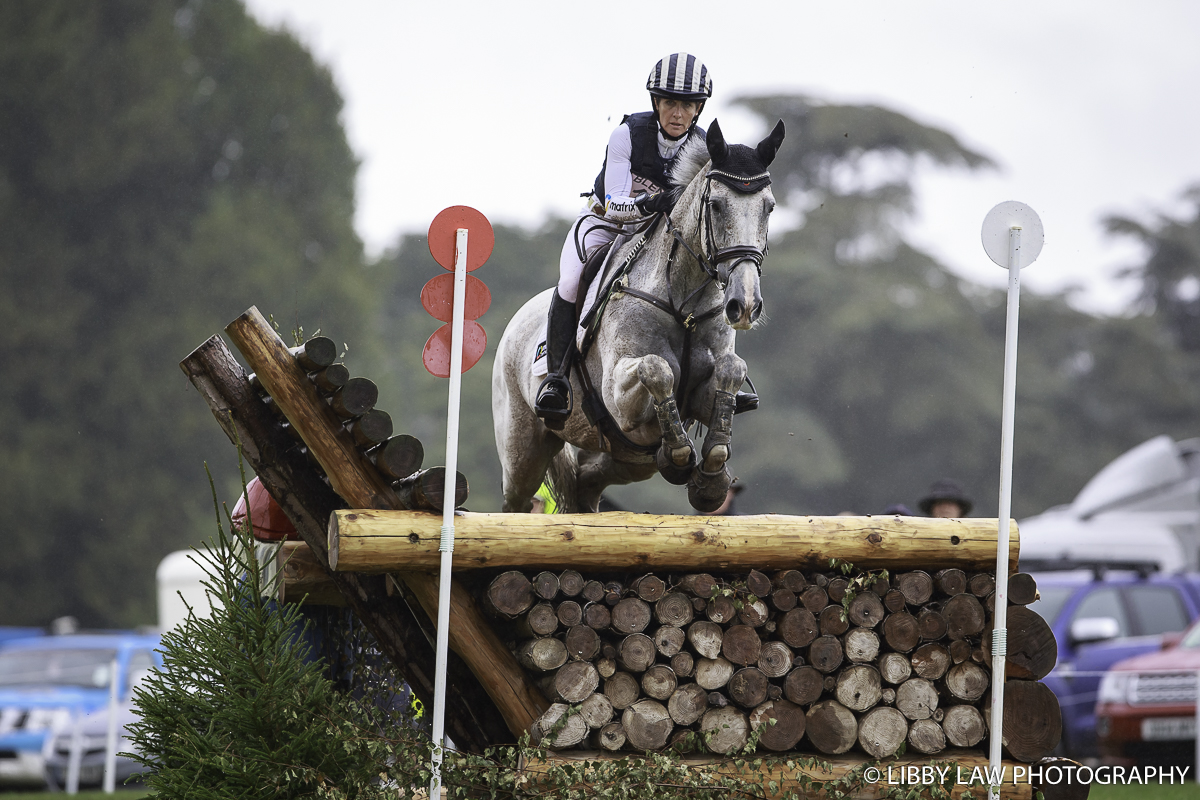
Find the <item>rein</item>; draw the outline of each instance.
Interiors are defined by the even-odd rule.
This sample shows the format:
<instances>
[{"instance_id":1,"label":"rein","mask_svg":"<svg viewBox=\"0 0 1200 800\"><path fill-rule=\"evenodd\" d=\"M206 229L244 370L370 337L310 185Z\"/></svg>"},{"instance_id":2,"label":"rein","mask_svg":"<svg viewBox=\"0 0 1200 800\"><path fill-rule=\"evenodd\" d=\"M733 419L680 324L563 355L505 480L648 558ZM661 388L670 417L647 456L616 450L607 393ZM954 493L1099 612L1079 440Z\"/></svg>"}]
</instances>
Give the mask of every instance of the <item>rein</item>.
<instances>
[{"instance_id":1,"label":"rein","mask_svg":"<svg viewBox=\"0 0 1200 800\"><path fill-rule=\"evenodd\" d=\"M757 191L770 183L769 173L746 177L712 169L707 174L696 225L704 231L699 255L692 249L666 212L658 212L636 229L640 237L616 271L607 291L598 297L585 319L586 329L576 363L584 389L582 406L589 421L600 432L601 440L607 436L613 447L619 446L638 454L656 453L658 445L643 445L630 441L618 427L596 392L585 364L586 355L593 342L609 300L615 296L625 294L643 301L669 315L684 331L680 366L679 399L681 408L687 408L692 336L698 326L721 313L724 305L719 304L700 314L683 312L685 308L714 282L723 289L734 270L745 261L751 261L760 275L766 252L753 245L735 245L720 249L716 248L710 207L711 185L714 178L742 193ZM664 220L673 240L666 267L666 300L628 285L628 273L660 221ZM701 267L709 277L676 306L671 287L671 271L680 245Z\"/></svg>"}]
</instances>

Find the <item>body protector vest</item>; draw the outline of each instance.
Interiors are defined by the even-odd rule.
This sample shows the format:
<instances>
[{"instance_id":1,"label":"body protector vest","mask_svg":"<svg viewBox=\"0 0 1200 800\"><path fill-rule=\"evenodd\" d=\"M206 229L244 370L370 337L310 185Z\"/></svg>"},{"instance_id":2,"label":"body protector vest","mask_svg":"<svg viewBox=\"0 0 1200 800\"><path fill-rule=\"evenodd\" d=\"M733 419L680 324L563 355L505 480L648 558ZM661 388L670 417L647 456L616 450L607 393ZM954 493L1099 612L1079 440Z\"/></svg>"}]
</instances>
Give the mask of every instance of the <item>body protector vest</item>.
<instances>
[{"instance_id":1,"label":"body protector vest","mask_svg":"<svg viewBox=\"0 0 1200 800\"><path fill-rule=\"evenodd\" d=\"M655 111L647 111L624 116L622 123L630 128L632 187L629 196L637 196L640 192L654 193L668 188L667 172L673 160L665 159L659 154L658 141L658 119ZM605 196L605 174L607 167L607 151L605 161L595 181L593 192L596 199L603 203ZM705 135L704 129L694 125L685 137L696 135L703 139Z\"/></svg>"}]
</instances>

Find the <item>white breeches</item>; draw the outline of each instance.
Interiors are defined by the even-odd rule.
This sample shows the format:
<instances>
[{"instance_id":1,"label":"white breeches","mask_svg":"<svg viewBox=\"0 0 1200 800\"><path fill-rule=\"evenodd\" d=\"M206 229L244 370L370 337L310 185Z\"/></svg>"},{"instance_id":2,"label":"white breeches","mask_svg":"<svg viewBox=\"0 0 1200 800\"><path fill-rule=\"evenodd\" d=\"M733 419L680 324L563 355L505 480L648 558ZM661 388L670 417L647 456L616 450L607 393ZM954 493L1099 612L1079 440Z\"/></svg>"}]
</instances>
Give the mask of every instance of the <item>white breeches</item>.
<instances>
[{"instance_id":1,"label":"white breeches","mask_svg":"<svg viewBox=\"0 0 1200 800\"><path fill-rule=\"evenodd\" d=\"M583 265L578 255L576 245L576 235L581 237L584 247L585 253L600 245L608 243L615 239L616 233L596 226L606 225L611 228L614 224L595 217L585 210L570 228L560 255L560 275L557 290L562 299L572 303L576 302Z\"/></svg>"}]
</instances>

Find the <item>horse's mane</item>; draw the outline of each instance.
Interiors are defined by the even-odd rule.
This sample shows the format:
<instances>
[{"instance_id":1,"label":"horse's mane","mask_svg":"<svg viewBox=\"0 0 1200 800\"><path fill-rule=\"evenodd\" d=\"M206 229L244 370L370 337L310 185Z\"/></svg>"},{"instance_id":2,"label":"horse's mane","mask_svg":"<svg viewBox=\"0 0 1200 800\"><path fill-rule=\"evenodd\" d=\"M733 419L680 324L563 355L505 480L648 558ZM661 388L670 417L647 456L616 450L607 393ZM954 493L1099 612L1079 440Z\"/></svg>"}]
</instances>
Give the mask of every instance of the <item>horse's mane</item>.
<instances>
[{"instance_id":1,"label":"horse's mane","mask_svg":"<svg viewBox=\"0 0 1200 800\"><path fill-rule=\"evenodd\" d=\"M667 176L670 184L673 199L678 200L684 190L709 161L710 157L705 140L697 135L692 135L687 139L676 156Z\"/></svg>"}]
</instances>

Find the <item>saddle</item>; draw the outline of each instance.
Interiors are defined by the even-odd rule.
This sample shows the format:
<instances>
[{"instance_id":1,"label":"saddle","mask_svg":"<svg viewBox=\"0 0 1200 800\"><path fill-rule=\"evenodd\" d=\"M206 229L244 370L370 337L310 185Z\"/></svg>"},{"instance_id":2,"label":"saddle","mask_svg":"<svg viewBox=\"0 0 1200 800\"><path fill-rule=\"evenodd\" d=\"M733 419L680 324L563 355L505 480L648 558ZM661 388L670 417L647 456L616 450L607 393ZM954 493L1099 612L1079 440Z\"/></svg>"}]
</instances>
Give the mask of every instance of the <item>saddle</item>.
<instances>
[{"instance_id":1,"label":"saddle","mask_svg":"<svg viewBox=\"0 0 1200 800\"><path fill-rule=\"evenodd\" d=\"M618 283L630 270L640 255L643 246L667 215L659 212L633 231L619 233L613 241L595 248L587 255L581 277L576 312L584 329L582 341L571 344L568 370L573 368L578 372L583 388L580 406L591 425L596 428L602 441L606 440L613 455L626 460L651 460L658 449L658 444L644 445L631 441L619 427L596 390L583 361L593 341L609 299L618 292ZM756 409L760 402L752 381L747 377L750 392L738 391L735 400L735 414ZM640 238L622 263L614 268L611 257L636 235ZM586 300L593 282L599 279L605 282L596 289L592 304L585 312Z\"/></svg>"},{"instance_id":2,"label":"saddle","mask_svg":"<svg viewBox=\"0 0 1200 800\"><path fill-rule=\"evenodd\" d=\"M616 239L595 248L589 253L584 263L583 271L581 275L576 304L576 312L577 318L582 318L586 302L586 298L592 282L601 274L611 255L619 247L618 243L623 244L629 237L620 234ZM599 302L599 294L596 301Z\"/></svg>"}]
</instances>

